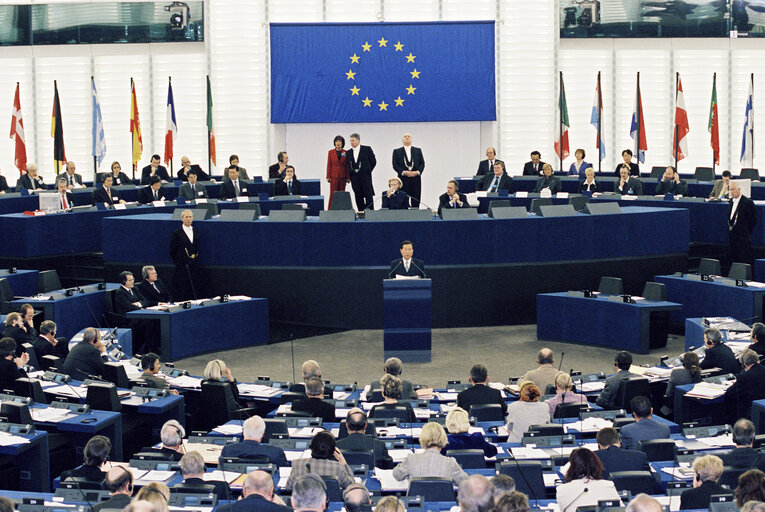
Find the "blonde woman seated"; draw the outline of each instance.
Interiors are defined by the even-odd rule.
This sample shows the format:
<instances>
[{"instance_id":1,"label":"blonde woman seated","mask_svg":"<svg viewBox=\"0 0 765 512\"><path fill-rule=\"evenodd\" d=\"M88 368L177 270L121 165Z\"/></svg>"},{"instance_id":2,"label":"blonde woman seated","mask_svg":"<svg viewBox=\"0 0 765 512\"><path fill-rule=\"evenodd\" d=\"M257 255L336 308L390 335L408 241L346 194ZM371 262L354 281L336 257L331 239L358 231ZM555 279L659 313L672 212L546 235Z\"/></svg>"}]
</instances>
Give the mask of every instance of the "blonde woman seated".
<instances>
[{"instance_id":1,"label":"blonde woman seated","mask_svg":"<svg viewBox=\"0 0 765 512\"><path fill-rule=\"evenodd\" d=\"M441 450L447 445L448 441L446 433L440 423L430 422L424 425L420 438L420 444L424 452L411 454L401 463L393 469L393 477L400 481L408 478L433 477L450 478L455 485L468 477L454 458L441 455Z\"/></svg>"},{"instance_id":2,"label":"blonde woman seated","mask_svg":"<svg viewBox=\"0 0 765 512\"><path fill-rule=\"evenodd\" d=\"M507 442L514 443L518 443L522 441L523 434L526 433L531 425L545 424L550 423L550 415L548 405L537 400L541 395L538 387L532 382L526 381L521 384L520 391L520 399L517 401L508 405L507 410L507 429L509 434Z\"/></svg>"},{"instance_id":3,"label":"blonde woman seated","mask_svg":"<svg viewBox=\"0 0 765 512\"><path fill-rule=\"evenodd\" d=\"M397 177L393 177L388 180L389 188L382 193L382 208L395 209L405 209L409 208L409 197L402 189L402 181Z\"/></svg>"},{"instance_id":4,"label":"blonde woman seated","mask_svg":"<svg viewBox=\"0 0 765 512\"><path fill-rule=\"evenodd\" d=\"M559 509L563 512L571 512L582 506L596 506L599 500L615 499L619 501L620 497L613 482L602 478L603 466L600 460L591 450L584 448L577 448L570 453L569 468L565 476L566 483L556 487L556 498Z\"/></svg>"},{"instance_id":5,"label":"blonde woman seated","mask_svg":"<svg viewBox=\"0 0 765 512\"><path fill-rule=\"evenodd\" d=\"M237 383L230 370L224 361L219 359L215 359L207 363L203 374L205 379L203 382L229 382L233 397L233 402L229 404L229 411L240 409L242 406L238 403L239 393Z\"/></svg>"},{"instance_id":6,"label":"blonde woman seated","mask_svg":"<svg viewBox=\"0 0 765 512\"><path fill-rule=\"evenodd\" d=\"M389 374L382 377L380 382L382 389L382 394L384 399L384 403L374 406L370 411L369 418L375 418L378 413L389 409L394 409L398 407L404 407L407 411L407 417L404 421L409 423L413 423L417 421L414 411L411 405L408 401L401 401L403 389L403 384L401 379ZM378 417L384 417L381 413Z\"/></svg>"},{"instance_id":7,"label":"blonde woman seated","mask_svg":"<svg viewBox=\"0 0 765 512\"><path fill-rule=\"evenodd\" d=\"M133 501L144 501L152 504L152 510L155 512L169 512L169 502L170 492L168 487L164 483L152 482L141 488L135 496Z\"/></svg>"},{"instance_id":8,"label":"blonde woman seated","mask_svg":"<svg viewBox=\"0 0 765 512\"><path fill-rule=\"evenodd\" d=\"M496 446L487 442L480 432L468 433L470 428L469 417L466 411L460 407L456 407L448 413L445 421L446 429L449 432L447 436L448 444L442 449L441 454L446 455L448 450L479 449L483 450L485 457L492 457L496 455L498 450Z\"/></svg>"},{"instance_id":9,"label":"blonde woman seated","mask_svg":"<svg viewBox=\"0 0 765 512\"><path fill-rule=\"evenodd\" d=\"M587 404L587 396L573 392L573 383L571 377L565 373L561 373L555 378L556 396L544 402L548 405L550 415L553 419L557 407L560 405L570 403Z\"/></svg>"},{"instance_id":10,"label":"blonde woman seated","mask_svg":"<svg viewBox=\"0 0 765 512\"><path fill-rule=\"evenodd\" d=\"M302 476L309 473L324 477L337 479L339 485L342 490L353 483L353 472L346 462L340 450L336 447L335 438L330 432L323 430L315 434L310 444L311 457L298 459L292 462L292 469L286 485L286 489L291 489L296 481Z\"/></svg>"},{"instance_id":11,"label":"blonde woman seated","mask_svg":"<svg viewBox=\"0 0 765 512\"><path fill-rule=\"evenodd\" d=\"M377 505L374 509L375 512L406 512L405 506L402 501L395 496L386 496L379 501Z\"/></svg>"}]
</instances>

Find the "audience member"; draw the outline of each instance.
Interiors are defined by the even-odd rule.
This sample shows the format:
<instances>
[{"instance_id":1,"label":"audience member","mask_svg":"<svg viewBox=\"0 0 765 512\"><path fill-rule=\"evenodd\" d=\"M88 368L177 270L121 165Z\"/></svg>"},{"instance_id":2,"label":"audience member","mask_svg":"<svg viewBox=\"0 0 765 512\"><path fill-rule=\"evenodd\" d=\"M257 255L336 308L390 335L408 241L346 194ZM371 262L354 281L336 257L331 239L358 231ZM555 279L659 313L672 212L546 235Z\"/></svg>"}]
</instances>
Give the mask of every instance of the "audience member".
<instances>
[{"instance_id":1,"label":"audience member","mask_svg":"<svg viewBox=\"0 0 765 512\"><path fill-rule=\"evenodd\" d=\"M346 512L361 512L362 507L368 506L371 507L372 503L371 497L369 492L363 484L359 483L353 483L344 490L342 494L344 506Z\"/></svg>"},{"instance_id":2,"label":"audience member","mask_svg":"<svg viewBox=\"0 0 765 512\"><path fill-rule=\"evenodd\" d=\"M659 501L647 494L641 493L634 497L627 506L625 512L663 512L663 508Z\"/></svg>"},{"instance_id":3,"label":"audience member","mask_svg":"<svg viewBox=\"0 0 765 512\"><path fill-rule=\"evenodd\" d=\"M101 483L108 474L101 469L104 463L108 460L111 449L111 441L106 437L102 435L95 435L88 440L83 451L83 464L75 469L63 471L60 476L60 481L64 481L69 478L79 478Z\"/></svg>"},{"instance_id":4,"label":"audience member","mask_svg":"<svg viewBox=\"0 0 765 512\"><path fill-rule=\"evenodd\" d=\"M423 426L419 442L424 452L409 454L405 460L393 469L393 477L400 481L407 478L432 477L450 478L457 485L468 476L454 458L441 455L441 450L446 446L448 441L446 433L440 424L430 421Z\"/></svg>"},{"instance_id":5,"label":"audience member","mask_svg":"<svg viewBox=\"0 0 765 512\"><path fill-rule=\"evenodd\" d=\"M713 188L711 193L710 193L709 197L715 199L730 199L730 192L729 187L732 176L731 172L728 170L724 170L722 174L722 179L716 180Z\"/></svg>"},{"instance_id":6,"label":"audience member","mask_svg":"<svg viewBox=\"0 0 765 512\"><path fill-rule=\"evenodd\" d=\"M619 435L614 428L608 427L600 430L597 434L596 439L599 449L594 452L604 466L603 478L609 478L611 473L623 471L650 471L649 461L645 452L634 450L627 450L622 448Z\"/></svg>"},{"instance_id":7,"label":"audience member","mask_svg":"<svg viewBox=\"0 0 765 512\"><path fill-rule=\"evenodd\" d=\"M489 377L487 368L482 364L476 364L471 368L469 380L472 386L460 392L457 397L457 405L469 413L472 405L498 404L502 407L503 415L507 412L507 405L501 391L494 389L489 386Z\"/></svg>"},{"instance_id":8,"label":"audience member","mask_svg":"<svg viewBox=\"0 0 765 512\"><path fill-rule=\"evenodd\" d=\"M192 164L188 156L181 156L181 163L182 167L177 171L177 175L180 180L185 182L189 181L188 176L193 173L202 181L207 181L211 178L202 169L198 164Z\"/></svg>"},{"instance_id":9,"label":"audience member","mask_svg":"<svg viewBox=\"0 0 765 512\"><path fill-rule=\"evenodd\" d=\"M21 346L25 343L33 343L38 335L30 330L24 322L23 317L20 312L10 312L6 317L3 324L4 328L2 332L2 337L8 337L13 338L16 342L16 357L20 356L22 352L27 351Z\"/></svg>"},{"instance_id":10,"label":"audience member","mask_svg":"<svg viewBox=\"0 0 765 512\"><path fill-rule=\"evenodd\" d=\"M475 474L469 476L460 482L458 490L458 495L457 502L461 512L489 512L493 507L493 492L492 485L488 478L479 474Z\"/></svg>"},{"instance_id":11,"label":"audience member","mask_svg":"<svg viewBox=\"0 0 765 512\"><path fill-rule=\"evenodd\" d=\"M101 341L101 335L98 329L90 327L84 331L82 340L73 347L58 372L69 375L76 380L84 380L92 376L99 376L103 374L104 365L107 360L106 347Z\"/></svg>"},{"instance_id":12,"label":"audience member","mask_svg":"<svg viewBox=\"0 0 765 512\"><path fill-rule=\"evenodd\" d=\"M551 194L557 194L561 189L562 185L559 177L553 175L553 171L552 166L548 163L543 164L543 175L539 177L535 186L533 192L540 193L547 191Z\"/></svg>"},{"instance_id":13,"label":"audience member","mask_svg":"<svg viewBox=\"0 0 765 512\"><path fill-rule=\"evenodd\" d=\"M465 194L459 192L459 183L455 180L450 180L447 184L447 188L445 193L439 196L438 216L441 216L443 209L468 208L470 207Z\"/></svg>"},{"instance_id":14,"label":"audience member","mask_svg":"<svg viewBox=\"0 0 765 512\"><path fill-rule=\"evenodd\" d=\"M166 196L162 188L162 179L156 175L149 179L149 185L140 189L137 201L140 204L151 204L155 201L166 201Z\"/></svg>"},{"instance_id":15,"label":"audience member","mask_svg":"<svg viewBox=\"0 0 765 512\"><path fill-rule=\"evenodd\" d=\"M190 451L182 456L179 463L181 473L184 479L182 483L175 485L186 488L197 488L202 492L206 492L205 489L212 489L217 495L219 500L224 500L231 499L231 491L228 483L224 481L214 480L205 480L204 476L206 468L204 459L200 453L196 451Z\"/></svg>"},{"instance_id":16,"label":"audience member","mask_svg":"<svg viewBox=\"0 0 765 512\"><path fill-rule=\"evenodd\" d=\"M530 153L530 161L525 163L523 170L523 175L535 176L540 176L542 173L542 169L544 164L541 160L541 153L535 150Z\"/></svg>"},{"instance_id":17,"label":"audience member","mask_svg":"<svg viewBox=\"0 0 765 512\"><path fill-rule=\"evenodd\" d=\"M328 477L337 479L340 488L344 489L353 483L353 473L339 449L337 448L334 436L329 431L320 431L315 434L310 444L311 458L303 458L293 461L290 475L286 483L287 490L293 488L300 477L307 474L315 474L321 477Z\"/></svg>"},{"instance_id":18,"label":"audience member","mask_svg":"<svg viewBox=\"0 0 765 512\"><path fill-rule=\"evenodd\" d=\"M485 174L476 186L480 190L492 193L502 190L511 191L513 178L507 175L504 162L497 160L493 166L492 172Z\"/></svg>"},{"instance_id":19,"label":"audience member","mask_svg":"<svg viewBox=\"0 0 765 512\"><path fill-rule=\"evenodd\" d=\"M636 164L623 164L618 167L618 174L619 178L615 185L614 193L625 195L636 195L638 196L643 195L643 185L641 180L637 177L631 176L630 165L638 165Z\"/></svg>"},{"instance_id":20,"label":"audience member","mask_svg":"<svg viewBox=\"0 0 765 512\"><path fill-rule=\"evenodd\" d=\"M622 163L617 164L614 174L619 178L621 168L626 166L628 170L630 176L640 177L639 165L631 161L633 157L633 152L629 149L624 149L621 154L623 159Z\"/></svg>"},{"instance_id":21,"label":"audience member","mask_svg":"<svg viewBox=\"0 0 765 512\"><path fill-rule=\"evenodd\" d=\"M274 182L274 196L300 195L301 191L301 184L295 175L294 167L288 164L285 168L283 177L278 179Z\"/></svg>"},{"instance_id":22,"label":"audience member","mask_svg":"<svg viewBox=\"0 0 765 512\"><path fill-rule=\"evenodd\" d=\"M170 178L166 168L160 164L161 160L160 155L154 154L151 158L150 164L144 167L142 170L140 183L143 185L148 185L153 177L158 177L163 181L169 182Z\"/></svg>"},{"instance_id":23,"label":"audience member","mask_svg":"<svg viewBox=\"0 0 765 512\"><path fill-rule=\"evenodd\" d=\"M750 336L752 342L748 348L755 351L759 356L765 356L765 324L757 322L752 325Z\"/></svg>"},{"instance_id":24,"label":"audience member","mask_svg":"<svg viewBox=\"0 0 765 512\"><path fill-rule=\"evenodd\" d=\"M403 503L398 497L394 496L386 496L381 499L378 503L373 512L406 512L406 509Z\"/></svg>"},{"instance_id":25,"label":"audience member","mask_svg":"<svg viewBox=\"0 0 765 512\"><path fill-rule=\"evenodd\" d=\"M182 184L179 189L179 197L181 197L188 201L200 199L208 199L208 194L206 188L203 184L197 182L199 175L195 170L191 169L187 174L187 182ZM212 180L213 184L216 180Z\"/></svg>"},{"instance_id":26,"label":"audience member","mask_svg":"<svg viewBox=\"0 0 765 512\"><path fill-rule=\"evenodd\" d=\"M680 510L695 509L709 509L711 495L731 494L730 490L717 484L718 481L723 471L723 464L721 459L713 455L706 455L694 459L692 466L694 471L693 488L685 491L681 494Z\"/></svg>"},{"instance_id":27,"label":"audience member","mask_svg":"<svg viewBox=\"0 0 765 512\"><path fill-rule=\"evenodd\" d=\"M694 351L690 351L683 354L681 359L682 363L682 367L673 369L671 373L665 394L665 402L671 410L674 403L674 390L676 386L700 382L701 380L701 369L699 366L699 357Z\"/></svg>"},{"instance_id":28,"label":"audience member","mask_svg":"<svg viewBox=\"0 0 765 512\"><path fill-rule=\"evenodd\" d=\"M739 372L740 368L739 362L736 359L731 348L722 342L722 334L717 328L707 328L704 332L705 355L703 360L699 365L701 369L720 368L726 373L731 373L735 374Z\"/></svg>"},{"instance_id":29,"label":"audience member","mask_svg":"<svg viewBox=\"0 0 765 512\"><path fill-rule=\"evenodd\" d=\"M668 165L663 176L656 187L655 194L658 195L671 194L684 196L688 194L688 189L686 181L681 179L674 167Z\"/></svg>"},{"instance_id":30,"label":"audience member","mask_svg":"<svg viewBox=\"0 0 765 512\"><path fill-rule=\"evenodd\" d=\"M292 488L291 501L292 509L296 512L323 512L327 507L327 492L326 485L320 476L312 473L308 473L295 480Z\"/></svg>"},{"instance_id":31,"label":"audience member","mask_svg":"<svg viewBox=\"0 0 765 512\"><path fill-rule=\"evenodd\" d=\"M382 192L381 196L382 200L381 207L389 209L405 209L409 208L410 204L409 196L401 188L403 184L400 178L395 176L388 180L388 186L389 188Z\"/></svg>"},{"instance_id":32,"label":"audience member","mask_svg":"<svg viewBox=\"0 0 765 512\"><path fill-rule=\"evenodd\" d=\"M41 361L44 356L49 355L59 357L62 361L65 360L69 352L68 345L65 341L56 338L57 330L57 325L51 320L45 320L40 325L39 335L32 344L38 361Z\"/></svg>"},{"instance_id":33,"label":"audience member","mask_svg":"<svg viewBox=\"0 0 765 512\"><path fill-rule=\"evenodd\" d=\"M495 505L501 497L516 490L516 487L514 479L508 475L502 474L497 474L490 479L493 490L493 497Z\"/></svg>"},{"instance_id":34,"label":"audience member","mask_svg":"<svg viewBox=\"0 0 765 512\"><path fill-rule=\"evenodd\" d=\"M141 365L143 372L141 375L141 379L147 383L148 387L163 389L169 389L169 384L165 378L159 376L161 368L161 364L159 356L154 353L150 352L142 356L141 361ZM177 395L178 391L174 390L170 390L171 394Z\"/></svg>"},{"instance_id":35,"label":"audience member","mask_svg":"<svg viewBox=\"0 0 765 512\"><path fill-rule=\"evenodd\" d=\"M732 429L732 439L736 447L730 451L719 455L722 461L724 466L736 468L756 468L765 471L765 455L753 448L753 444L755 436L755 428L753 423L745 417L735 422Z\"/></svg>"},{"instance_id":36,"label":"audience member","mask_svg":"<svg viewBox=\"0 0 765 512\"><path fill-rule=\"evenodd\" d=\"M508 493L503 494L499 499L495 501L494 512L529 512L530 510L529 502L527 496L521 492L517 491L513 491Z\"/></svg>"},{"instance_id":37,"label":"audience member","mask_svg":"<svg viewBox=\"0 0 765 512\"><path fill-rule=\"evenodd\" d=\"M164 423L160 431L160 436L161 444L158 448L150 447L143 448L143 451L149 451L162 454L169 460L174 461L179 461L183 455L183 439L185 436L185 429L177 420L171 419Z\"/></svg>"},{"instance_id":38,"label":"audience member","mask_svg":"<svg viewBox=\"0 0 765 512\"><path fill-rule=\"evenodd\" d=\"M405 422L413 423L417 421L414 411L411 405L408 401L401 400L402 394L402 380L391 375L386 375L381 378L382 392L384 402L373 407L370 411L369 418L382 417L387 417L385 411L402 408L406 410L406 415Z\"/></svg>"},{"instance_id":39,"label":"audience member","mask_svg":"<svg viewBox=\"0 0 765 512\"><path fill-rule=\"evenodd\" d=\"M518 443L522 441L523 434L526 433L531 425L538 425L550 423L549 407L545 403L537 401L541 395L538 387L531 382L523 382L520 387L520 399L510 404L507 408L507 418L508 442L513 443Z\"/></svg>"},{"instance_id":40,"label":"audience member","mask_svg":"<svg viewBox=\"0 0 765 512\"><path fill-rule=\"evenodd\" d=\"M337 447L343 451L372 451L375 459L375 467L382 469L392 469L394 465L393 461L388 452L385 442L374 437L366 435L366 431L368 423L367 416L362 409L355 407L348 412L346 420L346 425L348 436L342 439L337 440Z\"/></svg>"},{"instance_id":41,"label":"audience member","mask_svg":"<svg viewBox=\"0 0 765 512\"><path fill-rule=\"evenodd\" d=\"M401 360L396 357L390 357L385 362L383 370L385 375L391 375L401 379L402 385L402 397L405 399L418 399L417 393L414 390L411 382L401 377L403 370L403 365ZM378 379L371 382L370 387L370 392L381 389L381 379Z\"/></svg>"},{"instance_id":42,"label":"audience member","mask_svg":"<svg viewBox=\"0 0 765 512\"><path fill-rule=\"evenodd\" d=\"M592 169L592 164L588 163L584 160L586 154L584 149L579 148L575 150L575 162L571 164L571 165L567 174L577 176L581 179L585 179L586 169Z\"/></svg>"},{"instance_id":43,"label":"audience member","mask_svg":"<svg viewBox=\"0 0 765 512\"><path fill-rule=\"evenodd\" d=\"M752 401L759 400L765 398L765 368L759 362L759 356L754 350L746 349L741 353L740 357L744 370L737 375L735 383L726 390L725 397L725 401L729 408L729 414L736 418L749 418L751 414Z\"/></svg>"},{"instance_id":44,"label":"audience member","mask_svg":"<svg viewBox=\"0 0 765 512\"><path fill-rule=\"evenodd\" d=\"M553 357L554 355L552 350L548 348L542 348L537 355L537 363L538 367L536 369L527 371L519 380L519 382L529 381L534 383L541 391L545 392L548 387L555 387L555 380L557 376L563 373L553 366L554 361Z\"/></svg>"},{"instance_id":45,"label":"audience member","mask_svg":"<svg viewBox=\"0 0 765 512\"><path fill-rule=\"evenodd\" d=\"M739 476L738 483L734 493L735 501L737 506L741 507L746 503L752 501L765 501L765 473L758 469L754 469L745 472Z\"/></svg>"},{"instance_id":46,"label":"audience member","mask_svg":"<svg viewBox=\"0 0 765 512\"><path fill-rule=\"evenodd\" d=\"M615 365L617 372L606 379L604 387L596 400L597 405L606 408L614 407L617 397L618 391L622 381L634 377L638 377L638 375L630 372L629 370L632 364L632 356L629 352L623 351L618 351L615 357Z\"/></svg>"},{"instance_id":47,"label":"audience member","mask_svg":"<svg viewBox=\"0 0 765 512\"><path fill-rule=\"evenodd\" d=\"M277 155L277 162L269 167L269 179L276 179L283 178L289 161L289 157L286 151L280 151Z\"/></svg>"},{"instance_id":48,"label":"audience member","mask_svg":"<svg viewBox=\"0 0 765 512\"><path fill-rule=\"evenodd\" d=\"M740 508L740 512L765 512L765 502L755 501L748 501Z\"/></svg>"},{"instance_id":49,"label":"audience member","mask_svg":"<svg viewBox=\"0 0 765 512\"><path fill-rule=\"evenodd\" d=\"M494 457L498 451L496 446L486 441L482 433L479 432L469 433L470 425L468 414L465 410L459 407L455 407L447 415L445 422L446 430L449 432L447 436L448 444L442 449L441 453L446 456L449 450L479 449L483 450L485 457Z\"/></svg>"},{"instance_id":50,"label":"audience member","mask_svg":"<svg viewBox=\"0 0 765 512\"><path fill-rule=\"evenodd\" d=\"M239 401L239 392L236 379L234 378L230 369L222 359L215 359L208 362L203 373L204 378L203 382L228 382L231 393L231 401L228 405L228 411L234 411L241 408Z\"/></svg>"},{"instance_id":51,"label":"audience member","mask_svg":"<svg viewBox=\"0 0 765 512\"><path fill-rule=\"evenodd\" d=\"M288 467L289 463L282 448L262 443L266 428L265 422L261 417L256 415L251 417L244 421L243 426L243 440L239 442L227 444L223 447L221 454L220 459L226 458L255 459L266 458L268 462L276 465L280 467Z\"/></svg>"},{"instance_id":52,"label":"audience member","mask_svg":"<svg viewBox=\"0 0 765 512\"><path fill-rule=\"evenodd\" d=\"M494 168L494 164L496 160L496 150L492 147L488 147L485 154L487 158L479 162L478 168L476 172L476 177L480 176L491 175Z\"/></svg>"},{"instance_id":53,"label":"audience member","mask_svg":"<svg viewBox=\"0 0 765 512\"><path fill-rule=\"evenodd\" d=\"M237 168L240 178L244 180L248 180L250 179L247 172L246 168L239 166L239 159L238 155L232 154L229 158L229 165ZM224 180L230 179L228 174L224 171Z\"/></svg>"},{"instance_id":54,"label":"audience member","mask_svg":"<svg viewBox=\"0 0 765 512\"><path fill-rule=\"evenodd\" d=\"M551 417L555 418L556 409L561 405L571 403L586 405L588 403L586 395L575 393L573 390L573 381L569 375L561 372L557 376L554 381L556 394L553 398L549 399L545 402L548 406Z\"/></svg>"},{"instance_id":55,"label":"audience member","mask_svg":"<svg viewBox=\"0 0 765 512\"><path fill-rule=\"evenodd\" d=\"M599 459L593 452L586 448L577 448L571 452L568 471L565 476L566 483L556 486L556 498L560 512L569 512L583 506L596 506L599 500L604 500L608 499L619 500L619 495L612 481L602 478L603 467Z\"/></svg>"},{"instance_id":56,"label":"audience member","mask_svg":"<svg viewBox=\"0 0 765 512\"><path fill-rule=\"evenodd\" d=\"M107 473L106 477L103 483L103 488L111 493L111 498L95 505L91 508L95 512L99 512L102 510L117 509L121 509L130 504L133 491L133 475L129 470L121 466L113 466Z\"/></svg>"},{"instance_id":57,"label":"audience member","mask_svg":"<svg viewBox=\"0 0 765 512\"><path fill-rule=\"evenodd\" d=\"M8 390L13 391L16 379L26 377L26 372L21 368L27 364L29 356L25 351L20 357L16 357L16 343L14 339L9 337L4 337L0 339L0 390Z\"/></svg>"},{"instance_id":58,"label":"audience member","mask_svg":"<svg viewBox=\"0 0 765 512\"><path fill-rule=\"evenodd\" d=\"M148 265L142 267L142 282L135 287L143 297L146 307L158 306L161 303L169 303L173 302L171 294L161 279L159 279L158 274L154 266Z\"/></svg>"},{"instance_id":59,"label":"audience member","mask_svg":"<svg viewBox=\"0 0 765 512\"><path fill-rule=\"evenodd\" d=\"M118 161L114 161L111 165L111 174L106 174L100 178L100 181L103 182L107 176L111 176L113 181L113 185L127 185L132 183L127 175L121 171L121 166Z\"/></svg>"},{"instance_id":60,"label":"audience member","mask_svg":"<svg viewBox=\"0 0 765 512\"><path fill-rule=\"evenodd\" d=\"M590 166L585 172L583 181L580 182L579 187L579 193L588 192L593 193L597 192L601 192L599 182L595 180L595 174L594 170Z\"/></svg>"},{"instance_id":61,"label":"audience member","mask_svg":"<svg viewBox=\"0 0 765 512\"><path fill-rule=\"evenodd\" d=\"M324 385L321 379L313 377L307 380L305 386L307 399L295 399L292 403L292 411L309 413L313 417L319 417L325 422L332 422L336 421L335 412L335 404L324 400Z\"/></svg>"},{"instance_id":62,"label":"audience member","mask_svg":"<svg viewBox=\"0 0 765 512\"><path fill-rule=\"evenodd\" d=\"M631 399L630 405L635 422L622 427L620 433L625 450L638 449L641 441L661 439L668 439L670 436L670 430L665 424L654 421L652 417L653 411L649 398L644 396L637 396Z\"/></svg>"},{"instance_id":63,"label":"audience member","mask_svg":"<svg viewBox=\"0 0 765 512\"><path fill-rule=\"evenodd\" d=\"M222 512L291 512L291 509L285 505L283 500L274 492L274 483L273 478L267 471L257 470L249 473L245 479L242 489L242 499L227 505L224 505L217 509Z\"/></svg>"},{"instance_id":64,"label":"audience member","mask_svg":"<svg viewBox=\"0 0 765 512\"><path fill-rule=\"evenodd\" d=\"M223 182L219 190L219 198L223 200L234 199L241 196L249 196L247 183L240 176L238 168L234 166L229 166L226 171L228 179Z\"/></svg>"},{"instance_id":65,"label":"audience member","mask_svg":"<svg viewBox=\"0 0 765 512\"><path fill-rule=\"evenodd\" d=\"M135 497L135 501L146 501L152 504L154 512L169 512L169 504L170 492L168 487L164 483L156 482L152 482L140 488Z\"/></svg>"},{"instance_id":66,"label":"audience member","mask_svg":"<svg viewBox=\"0 0 765 512\"><path fill-rule=\"evenodd\" d=\"M321 369L317 361L313 360L306 360L301 367L301 372L303 376L303 383L297 383L290 385L289 392L301 393L305 394L305 383L308 379L313 377L321 379L322 375ZM324 388L324 395L329 398L332 398L333 392L329 386L325 385Z\"/></svg>"}]
</instances>

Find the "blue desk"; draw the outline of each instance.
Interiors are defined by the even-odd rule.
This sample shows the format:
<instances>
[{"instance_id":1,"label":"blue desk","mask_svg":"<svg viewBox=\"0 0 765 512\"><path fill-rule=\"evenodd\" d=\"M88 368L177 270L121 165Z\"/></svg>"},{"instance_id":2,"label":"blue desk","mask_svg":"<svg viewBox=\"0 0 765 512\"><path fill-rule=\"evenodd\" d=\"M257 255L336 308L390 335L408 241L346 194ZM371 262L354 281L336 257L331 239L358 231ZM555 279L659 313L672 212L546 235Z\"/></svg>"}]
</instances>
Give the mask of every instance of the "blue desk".
<instances>
[{"instance_id":1,"label":"blue desk","mask_svg":"<svg viewBox=\"0 0 765 512\"><path fill-rule=\"evenodd\" d=\"M752 410L751 414L752 420L755 426L755 430L756 434L760 434L765 432L765 400L758 400L752 402Z\"/></svg>"},{"instance_id":2,"label":"blue desk","mask_svg":"<svg viewBox=\"0 0 765 512\"><path fill-rule=\"evenodd\" d=\"M14 459L14 463L19 469L19 491L50 492L50 476L48 454L48 440L46 432L38 430L33 435L23 436L30 441L29 443L6 446L0 446L0 454L11 455Z\"/></svg>"},{"instance_id":3,"label":"blue desk","mask_svg":"<svg viewBox=\"0 0 765 512\"><path fill-rule=\"evenodd\" d=\"M712 419L712 425L725 424L729 422L724 396L713 399L702 399L684 396L693 388L694 384L688 384L675 387L674 396L674 422L680 424L691 421L695 419L708 417Z\"/></svg>"},{"instance_id":4,"label":"blue desk","mask_svg":"<svg viewBox=\"0 0 765 512\"><path fill-rule=\"evenodd\" d=\"M669 276L656 276L654 281L665 284L668 300L679 303L683 305L682 312L673 315L673 321L680 322L687 318L692 318L714 316L735 318L745 323L750 323L762 321L763 315L763 296L765 296L765 289L750 287L738 287L723 283L722 279L713 282L692 280L685 276L681 277Z\"/></svg>"},{"instance_id":5,"label":"blue desk","mask_svg":"<svg viewBox=\"0 0 765 512\"><path fill-rule=\"evenodd\" d=\"M385 312L384 321L384 359L391 357L397 357L405 362L431 362L431 334L432 324L431 301L431 279L385 279L383 283L384 305Z\"/></svg>"},{"instance_id":6,"label":"blue desk","mask_svg":"<svg viewBox=\"0 0 765 512\"><path fill-rule=\"evenodd\" d=\"M537 295L537 339L544 340L567 341L609 347L647 355L652 335L656 339L663 338L666 345L666 324L662 329L657 315L681 309L681 305L673 302L639 300L636 304L623 303L620 296L617 302L606 297L588 298L571 296L566 292Z\"/></svg>"},{"instance_id":7,"label":"blue desk","mask_svg":"<svg viewBox=\"0 0 765 512\"><path fill-rule=\"evenodd\" d=\"M163 359L170 361L209 352L267 343L269 338L268 311L268 299L257 298L246 300L233 300L227 303L197 306L172 312L155 311L146 309L127 313L128 319L159 320L161 331L161 346Z\"/></svg>"},{"instance_id":8,"label":"blue desk","mask_svg":"<svg viewBox=\"0 0 765 512\"><path fill-rule=\"evenodd\" d=\"M121 413L115 412L93 410L90 414L79 414L74 417L57 422L45 422L35 421L36 428L50 432L66 433L70 442L74 447L77 454L77 460L81 460L84 448L90 438L96 435L105 435L112 443L111 459L121 461L123 456L122 444L123 436L122 430ZM35 404L34 409L43 409L49 407L44 404ZM96 422L82 423L86 420L95 419Z\"/></svg>"},{"instance_id":9,"label":"blue desk","mask_svg":"<svg viewBox=\"0 0 765 512\"><path fill-rule=\"evenodd\" d=\"M37 294L39 272L36 270L19 270L15 273L11 273L6 269L0 270L0 278L4 278L7 279L15 296L29 296Z\"/></svg>"},{"instance_id":10,"label":"blue desk","mask_svg":"<svg viewBox=\"0 0 765 512\"><path fill-rule=\"evenodd\" d=\"M704 342L704 332L707 327L702 322L704 318L685 318L685 351L695 349L703 346ZM721 332L723 342L728 341L728 330L722 328Z\"/></svg>"},{"instance_id":11,"label":"blue desk","mask_svg":"<svg viewBox=\"0 0 765 512\"><path fill-rule=\"evenodd\" d=\"M106 290L98 290L96 284L81 287L83 292L67 297L64 290L51 292L45 295L52 297L52 301L33 298L18 299L10 302L17 309L21 304L29 303L36 309L41 309L45 320L52 320L56 323L58 334L64 337L70 338L82 329L100 324L103 313ZM120 285L112 283L107 283L107 290L116 289Z\"/></svg>"}]
</instances>

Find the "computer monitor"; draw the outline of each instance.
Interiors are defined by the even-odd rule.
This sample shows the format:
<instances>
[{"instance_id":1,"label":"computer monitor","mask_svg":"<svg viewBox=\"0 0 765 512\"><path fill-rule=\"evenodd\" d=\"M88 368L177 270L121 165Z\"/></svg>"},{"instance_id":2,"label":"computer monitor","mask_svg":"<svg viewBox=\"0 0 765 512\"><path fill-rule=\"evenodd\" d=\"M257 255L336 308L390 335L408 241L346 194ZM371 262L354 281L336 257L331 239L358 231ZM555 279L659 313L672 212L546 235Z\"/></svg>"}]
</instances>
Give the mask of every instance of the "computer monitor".
<instances>
[{"instance_id":1,"label":"computer monitor","mask_svg":"<svg viewBox=\"0 0 765 512\"><path fill-rule=\"evenodd\" d=\"M39 210L50 211L57 211L62 209L61 198L58 193L43 192L38 195L39 199Z\"/></svg>"}]
</instances>

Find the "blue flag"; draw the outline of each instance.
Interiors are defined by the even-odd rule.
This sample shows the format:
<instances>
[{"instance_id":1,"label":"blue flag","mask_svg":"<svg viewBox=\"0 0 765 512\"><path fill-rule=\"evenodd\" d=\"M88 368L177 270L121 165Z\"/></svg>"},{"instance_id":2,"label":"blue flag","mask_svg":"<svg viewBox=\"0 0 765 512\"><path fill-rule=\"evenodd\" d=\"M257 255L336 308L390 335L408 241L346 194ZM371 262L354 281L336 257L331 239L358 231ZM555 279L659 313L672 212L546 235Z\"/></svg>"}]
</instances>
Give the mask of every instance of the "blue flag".
<instances>
[{"instance_id":1,"label":"blue flag","mask_svg":"<svg viewBox=\"0 0 765 512\"><path fill-rule=\"evenodd\" d=\"M495 48L494 21L487 22L271 24L271 123L284 123L442 121L496 120L495 89Z\"/></svg>"},{"instance_id":2,"label":"blue flag","mask_svg":"<svg viewBox=\"0 0 765 512\"><path fill-rule=\"evenodd\" d=\"M92 77L92 155L97 158L98 167L103 160L106 154L106 147L103 123L99 100L94 80Z\"/></svg>"}]
</instances>

